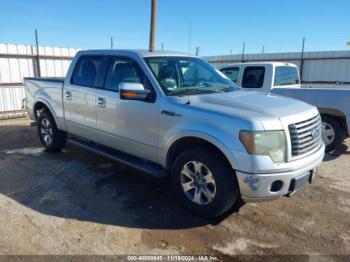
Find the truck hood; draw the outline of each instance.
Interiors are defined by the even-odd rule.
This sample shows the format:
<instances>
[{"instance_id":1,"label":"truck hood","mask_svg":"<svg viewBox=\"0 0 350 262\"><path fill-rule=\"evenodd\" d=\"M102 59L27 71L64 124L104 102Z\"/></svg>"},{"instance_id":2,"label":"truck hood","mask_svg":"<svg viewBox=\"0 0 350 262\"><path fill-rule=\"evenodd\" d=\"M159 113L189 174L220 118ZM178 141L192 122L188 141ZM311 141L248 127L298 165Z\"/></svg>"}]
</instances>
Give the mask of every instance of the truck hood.
<instances>
[{"instance_id":1,"label":"truck hood","mask_svg":"<svg viewBox=\"0 0 350 262\"><path fill-rule=\"evenodd\" d=\"M232 91L234 92L199 95L195 96L190 96L178 98L179 99L193 107L215 112L231 116L240 117L246 119L252 119L252 118L261 120L266 119L273 119L287 117L313 110L318 111L312 106L296 99L270 94L265 94L260 92L244 91Z\"/></svg>"}]
</instances>

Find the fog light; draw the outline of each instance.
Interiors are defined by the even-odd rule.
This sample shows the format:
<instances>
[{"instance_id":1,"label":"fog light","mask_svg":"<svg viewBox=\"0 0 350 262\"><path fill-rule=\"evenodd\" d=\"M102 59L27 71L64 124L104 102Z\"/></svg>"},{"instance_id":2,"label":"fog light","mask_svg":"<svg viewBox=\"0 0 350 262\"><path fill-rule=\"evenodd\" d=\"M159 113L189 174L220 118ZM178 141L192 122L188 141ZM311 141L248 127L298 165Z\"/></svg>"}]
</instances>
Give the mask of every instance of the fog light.
<instances>
[{"instance_id":1,"label":"fog light","mask_svg":"<svg viewBox=\"0 0 350 262\"><path fill-rule=\"evenodd\" d=\"M279 192L277 191L281 190L282 186L283 186L283 182L281 180L277 180L275 181L271 184L271 188L270 191L273 192Z\"/></svg>"}]
</instances>

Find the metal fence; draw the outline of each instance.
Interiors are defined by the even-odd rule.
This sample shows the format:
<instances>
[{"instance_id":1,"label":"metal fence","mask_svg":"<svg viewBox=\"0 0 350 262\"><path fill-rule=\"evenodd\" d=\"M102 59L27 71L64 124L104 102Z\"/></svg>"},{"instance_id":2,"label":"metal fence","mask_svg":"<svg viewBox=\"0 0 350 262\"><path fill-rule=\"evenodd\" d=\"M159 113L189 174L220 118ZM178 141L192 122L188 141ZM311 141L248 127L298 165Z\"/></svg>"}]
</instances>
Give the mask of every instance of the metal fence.
<instances>
[{"instance_id":1,"label":"metal fence","mask_svg":"<svg viewBox=\"0 0 350 262\"><path fill-rule=\"evenodd\" d=\"M1 86L0 89L0 119L6 119L10 118L21 117L25 115L25 113L22 109L22 100L25 96L23 85L14 85L12 86Z\"/></svg>"},{"instance_id":2,"label":"metal fence","mask_svg":"<svg viewBox=\"0 0 350 262\"><path fill-rule=\"evenodd\" d=\"M350 51L325 51L321 52L311 52L271 53L249 54L210 56L204 57L207 61L215 66L220 66L225 64L247 62L253 62L276 61L288 62L296 64L299 68L302 82L307 83L318 83L322 82L327 83L334 83L338 82L343 83L350 83Z\"/></svg>"},{"instance_id":3,"label":"metal fence","mask_svg":"<svg viewBox=\"0 0 350 262\"><path fill-rule=\"evenodd\" d=\"M42 46L38 46L38 53L35 46L27 45L0 44L0 119L17 117L25 115L22 109L22 101L25 95L24 91L23 82L23 77L36 77L40 76L45 77L64 77L69 67L71 60L79 49L71 48L52 47Z\"/></svg>"},{"instance_id":4,"label":"metal fence","mask_svg":"<svg viewBox=\"0 0 350 262\"><path fill-rule=\"evenodd\" d=\"M4 44L0 44L0 119L9 118L23 115L22 106L22 101L25 95L24 91L23 82L23 77L64 77L69 67L71 60L79 49L55 47L24 45ZM333 83L337 82L346 83L350 83L350 51L329 51L325 52L313 52L273 53L248 54L212 56L203 57L209 62L216 66L232 63L246 62L277 61L281 61L290 62L295 64L300 68L302 82L320 82Z\"/></svg>"}]
</instances>

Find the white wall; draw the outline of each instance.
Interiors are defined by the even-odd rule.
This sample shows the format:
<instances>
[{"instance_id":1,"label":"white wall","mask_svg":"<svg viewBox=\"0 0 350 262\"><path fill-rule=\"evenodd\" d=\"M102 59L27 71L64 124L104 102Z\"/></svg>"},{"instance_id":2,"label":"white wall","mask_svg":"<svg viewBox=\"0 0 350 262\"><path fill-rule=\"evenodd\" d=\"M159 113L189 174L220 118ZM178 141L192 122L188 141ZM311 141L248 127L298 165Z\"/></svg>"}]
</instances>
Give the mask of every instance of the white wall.
<instances>
[{"instance_id":1,"label":"white wall","mask_svg":"<svg viewBox=\"0 0 350 262\"><path fill-rule=\"evenodd\" d=\"M36 50L35 46L25 45L4 44L0 44L0 114L6 112L21 110L22 100L25 97L24 88L21 84L24 77L35 77L35 64L33 57L24 57L27 55L36 55ZM71 60L79 49L71 48L52 47L44 46L39 46L39 52L40 56L51 56L48 58L40 58L40 71L42 77L64 77L69 67ZM16 82L16 86L12 84Z\"/></svg>"},{"instance_id":2,"label":"white wall","mask_svg":"<svg viewBox=\"0 0 350 262\"><path fill-rule=\"evenodd\" d=\"M30 77L34 76L34 64L32 58L11 57L1 56L2 55L36 55L36 49L34 46L26 45L0 44L0 83L19 83L23 82L23 77ZM41 77L64 77L68 69L71 59L79 49L69 48L39 46L39 54L42 56L53 56L53 58L40 60ZM65 57L69 59L62 59L59 57Z\"/></svg>"}]
</instances>

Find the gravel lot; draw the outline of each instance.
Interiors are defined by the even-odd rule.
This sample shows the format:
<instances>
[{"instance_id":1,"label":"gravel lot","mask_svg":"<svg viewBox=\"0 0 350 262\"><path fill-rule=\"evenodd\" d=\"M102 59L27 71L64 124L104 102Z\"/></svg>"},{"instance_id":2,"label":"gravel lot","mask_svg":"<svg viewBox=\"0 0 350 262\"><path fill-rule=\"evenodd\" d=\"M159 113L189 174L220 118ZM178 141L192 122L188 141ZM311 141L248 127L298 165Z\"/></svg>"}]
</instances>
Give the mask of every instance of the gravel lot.
<instances>
[{"instance_id":1,"label":"gravel lot","mask_svg":"<svg viewBox=\"0 0 350 262\"><path fill-rule=\"evenodd\" d=\"M154 179L73 146L67 146L63 152L51 154L44 152L38 140L35 127L31 127L27 119L0 120L0 254L131 254L209 254L218 255L225 260L229 260L230 256L245 254L280 254L309 255L314 254L341 255L350 254L350 160L349 139L334 155L327 155L318 173L314 184L305 188L291 198L283 198L276 201L244 205L238 212L234 211L226 217L215 221L200 218L191 214L178 205L171 192L168 179Z\"/></svg>"}]
</instances>

